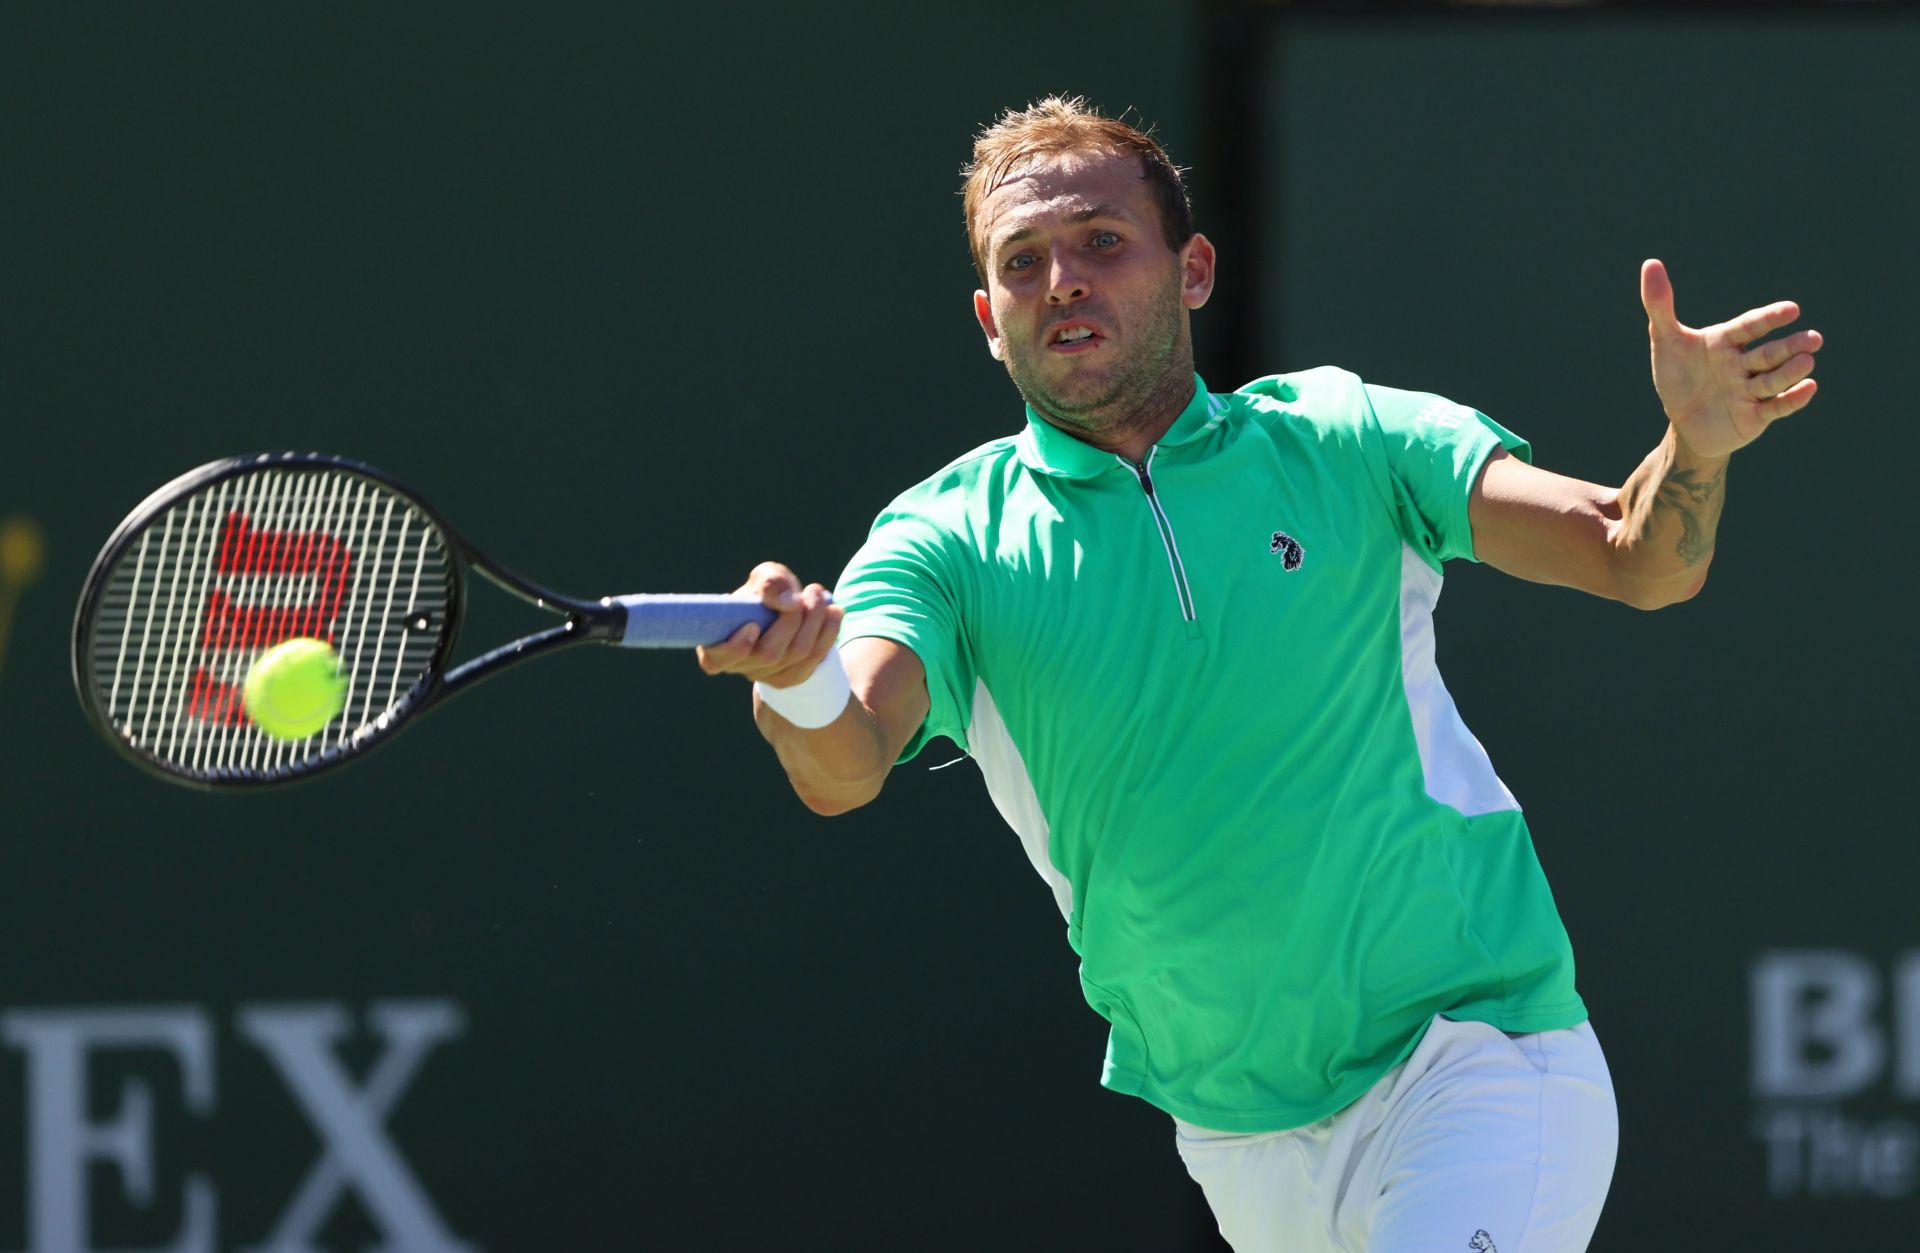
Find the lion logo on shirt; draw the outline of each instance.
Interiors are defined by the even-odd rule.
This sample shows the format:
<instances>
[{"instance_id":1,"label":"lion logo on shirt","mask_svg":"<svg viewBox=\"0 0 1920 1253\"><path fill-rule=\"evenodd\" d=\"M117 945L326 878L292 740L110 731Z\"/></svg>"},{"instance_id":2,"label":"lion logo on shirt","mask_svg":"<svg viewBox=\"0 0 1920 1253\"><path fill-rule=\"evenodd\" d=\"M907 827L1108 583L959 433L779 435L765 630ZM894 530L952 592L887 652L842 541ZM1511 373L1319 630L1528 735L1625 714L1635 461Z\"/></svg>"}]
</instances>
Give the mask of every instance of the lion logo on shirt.
<instances>
[{"instance_id":1,"label":"lion logo on shirt","mask_svg":"<svg viewBox=\"0 0 1920 1253\"><path fill-rule=\"evenodd\" d=\"M1283 568L1286 572L1293 572L1300 568L1304 556L1303 548L1297 540L1283 531L1274 531L1271 537L1270 554L1281 556Z\"/></svg>"},{"instance_id":2,"label":"lion logo on shirt","mask_svg":"<svg viewBox=\"0 0 1920 1253\"><path fill-rule=\"evenodd\" d=\"M1498 1253L1488 1232L1483 1229L1476 1231L1473 1237L1468 1241L1468 1247L1478 1253Z\"/></svg>"}]
</instances>

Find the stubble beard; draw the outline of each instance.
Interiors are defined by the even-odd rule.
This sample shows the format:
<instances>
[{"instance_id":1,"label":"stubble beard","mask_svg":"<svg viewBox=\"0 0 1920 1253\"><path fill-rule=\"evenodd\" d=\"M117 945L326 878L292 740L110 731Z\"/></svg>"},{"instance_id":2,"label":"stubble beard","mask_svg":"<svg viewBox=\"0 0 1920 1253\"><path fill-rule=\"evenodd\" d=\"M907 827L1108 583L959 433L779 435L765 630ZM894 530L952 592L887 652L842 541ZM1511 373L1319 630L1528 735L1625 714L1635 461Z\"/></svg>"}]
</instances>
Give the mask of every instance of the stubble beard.
<instances>
[{"instance_id":1,"label":"stubble beard","mask_svg":"<svg viewBox=\"0 0 1920 1253\"><path fill-rule=\"evenodd\" d=\"M1192 390L1191 348L1184 339L1179 289L1176 283L1151 305L1148 319L1130 338L1138 347L1115 363L1106 381L1085 379L1075 391L1051 390L1041 376L1039 354L1009 347L1006 363L1011 379L1027 404L1049 422L1099 447L1118 447L1134 432L1178 411Z\"/></svg>"}]
</instances>

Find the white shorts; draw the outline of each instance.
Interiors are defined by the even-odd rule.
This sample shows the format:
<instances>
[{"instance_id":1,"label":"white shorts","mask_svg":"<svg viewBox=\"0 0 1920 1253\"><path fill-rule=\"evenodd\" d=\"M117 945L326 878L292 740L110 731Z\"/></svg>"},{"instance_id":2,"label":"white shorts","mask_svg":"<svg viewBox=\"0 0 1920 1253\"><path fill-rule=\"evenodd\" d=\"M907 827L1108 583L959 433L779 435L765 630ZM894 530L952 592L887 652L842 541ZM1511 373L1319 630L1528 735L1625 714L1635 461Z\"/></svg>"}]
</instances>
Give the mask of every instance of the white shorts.
<instances>
[{"instance_id":1,"label":"white shorts","mask_svg":"<svg viewBox=\"0 0 1920 1253\"><path fill-rule=\"evenodd\" d=\"M1289 1131L1249 1134L1216 1133L1176 1119L1179 1152L1236 1253L1581 1253L1592 1236L1611 1180L1618 1133L1614 1094L1604 1058L1590 1025L1513 1037L1489 1025L1435 1018L1417 1050L1358 1100L1329 1119Z\"/></svg>"}]
</instances>

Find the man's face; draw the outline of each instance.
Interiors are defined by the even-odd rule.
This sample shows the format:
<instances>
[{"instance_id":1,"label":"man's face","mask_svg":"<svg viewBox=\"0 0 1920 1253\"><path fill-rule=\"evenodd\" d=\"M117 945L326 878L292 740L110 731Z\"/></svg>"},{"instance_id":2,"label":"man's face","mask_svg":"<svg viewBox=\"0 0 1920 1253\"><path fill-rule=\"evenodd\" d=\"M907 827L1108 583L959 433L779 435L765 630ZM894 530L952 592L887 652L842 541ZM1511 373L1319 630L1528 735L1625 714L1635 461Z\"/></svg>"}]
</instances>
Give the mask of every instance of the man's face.
<instances>
[{"instance_id":1,"label":"man's face","mask_svg":"<svg viewBox=\"0 0 1920 1253\"><path fill-rule=\"evenodd\" d=\"M1212 286L1212 249L1202 235L1177 252L1167 245L1157 211L1135 156L1104 151L1074 151L1043 158L992 191L982 202L975 228L983 239L988 287L975 293L975 310L993 355L1004 363L1027 403L1058 424L1096 436L1134 420L1135 410L1166 390L1191 391L1192 362L1187 312L1203 304Z\"/></svg>"}]
</instances>

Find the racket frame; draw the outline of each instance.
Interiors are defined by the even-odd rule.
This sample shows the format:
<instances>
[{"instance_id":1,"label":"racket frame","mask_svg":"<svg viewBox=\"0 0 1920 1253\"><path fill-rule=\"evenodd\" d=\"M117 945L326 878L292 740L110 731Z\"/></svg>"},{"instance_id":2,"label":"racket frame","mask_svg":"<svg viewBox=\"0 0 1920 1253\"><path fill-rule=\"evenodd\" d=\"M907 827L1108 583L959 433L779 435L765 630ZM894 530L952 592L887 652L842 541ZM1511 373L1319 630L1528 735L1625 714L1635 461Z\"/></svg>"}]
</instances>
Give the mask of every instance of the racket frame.
<instances>
[{"instance_id":1,"label":"racket frame","mask_svg":"<svg viewBox=\"0 0 1920 1253\"><path fill-rule=\"evenodd\" d=\"M122 755L147 772L171 782L210 791L279 786L311 778L364 753L442 701L523 662L566 647L593 642L618 643L624 634L628 612L610 599L595 603L561 595L499 565L475 548L417 493L378 469L352 459L318 453L288 452L251 454L223 459L186 472L148 495L113 531L90 568L75 615L71 656L75 686L90 722ZM239 772L208 777L176 769L136 748L113 724L97 695L92 669L94 626L107 580L137 538L181 500L246 474L283 468L297 471L344 471L374 481L423 515L437 530L448 551L445 621L422 676L401 700L355 732L333 750L271 772ZM471 570L520 600L565 616L564 622L487 651L456 666L448 665L467 611L466 576Z\"/></svg>"}]
</instances>

